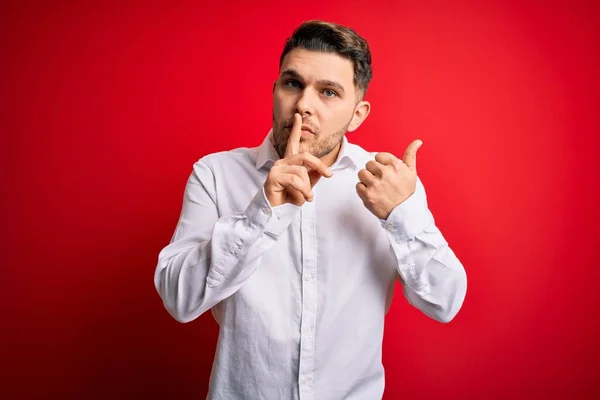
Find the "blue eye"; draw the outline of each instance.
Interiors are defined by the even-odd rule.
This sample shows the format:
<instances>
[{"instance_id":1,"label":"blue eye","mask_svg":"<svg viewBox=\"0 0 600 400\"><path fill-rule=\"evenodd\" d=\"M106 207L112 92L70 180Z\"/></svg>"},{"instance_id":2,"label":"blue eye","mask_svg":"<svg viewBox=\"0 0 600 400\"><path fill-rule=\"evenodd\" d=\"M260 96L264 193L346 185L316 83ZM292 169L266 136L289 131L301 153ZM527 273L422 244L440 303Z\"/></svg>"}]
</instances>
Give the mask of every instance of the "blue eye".
<instances>
[{"instance_id":1,"label":"blue eye","mask_svg":"<svg viewBox=\"0 0 600 400\"><path fill-rule=\"evenodd\" d=\"M295 89L300 87L300 85L298 81L294 80L289 80L285 82L285 85L291 88L293 88Z\"/></svg>"},{"instance_id":2,"label":"blue eye","mask_svg":"<svg viewBox=\"0 0 600 400\"><path fill-rule=\"evenodd\" d=\"M337 95L337 93L335 91L331 90L325 90L324 92L326 97L333 97Z\"/></svg>"}]
</instances>

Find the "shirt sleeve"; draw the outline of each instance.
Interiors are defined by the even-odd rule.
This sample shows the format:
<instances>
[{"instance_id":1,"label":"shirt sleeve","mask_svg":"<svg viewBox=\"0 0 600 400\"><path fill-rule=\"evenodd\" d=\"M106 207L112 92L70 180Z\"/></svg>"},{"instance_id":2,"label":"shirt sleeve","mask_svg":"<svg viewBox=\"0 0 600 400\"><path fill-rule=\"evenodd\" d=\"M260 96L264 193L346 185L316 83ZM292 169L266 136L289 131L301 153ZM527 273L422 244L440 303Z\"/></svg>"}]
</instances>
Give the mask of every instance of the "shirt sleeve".
<instances>
[{"instance_id":1,"label":"shirt sleeve","mask_svg":"<svg viewBox=\"0 0 600 400\"><path fill-rule=\"evenodd\" d=\"M154 284L168 312L179 322L188 322L195 319L221 301L235 293L256 270L261 255L273 245L300 211L300 207L290 204L271 207L267 199L262 185L243 213L218 217L213 173L208 164L201 160L196 163L186 185L181 213L171 241L159 254L154 277Z\"/></svg>"},{"instance_id":2,"label":"shirt sleeve","mask_svg":"<svg viewBox=\"0 0 600 400\"><path fill-rule=\"evenodd\" d=\"M428 208L425 189L419 177L415 192L411 196L392 211L386 220L380 220L383 227L387 232L391 249L397 258L397 266L405 297L411 304L433 319L442 322L449 322L455 317L461 307L466 295L467 281L466 272L463 266L436 225L432 214Z\"/></svg>"}]
</instances>

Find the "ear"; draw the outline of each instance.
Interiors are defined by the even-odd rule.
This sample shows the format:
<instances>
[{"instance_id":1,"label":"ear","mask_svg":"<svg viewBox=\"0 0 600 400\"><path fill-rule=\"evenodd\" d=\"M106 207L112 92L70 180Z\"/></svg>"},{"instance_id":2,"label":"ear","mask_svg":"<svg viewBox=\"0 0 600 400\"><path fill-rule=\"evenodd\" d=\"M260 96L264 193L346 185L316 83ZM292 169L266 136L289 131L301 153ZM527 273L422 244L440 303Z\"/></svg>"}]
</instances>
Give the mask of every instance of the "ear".
<instances>
[{"instance_id":1,"label":"ear","mask_svg":"<svg viewBox=\"0 0 600 400\"><path fill-rule=\"evenodd\" d=\"M368 101L361 101L356 105L352 119L347 129L348 132L352 132L358 128L364 121L368 116L370 112L371 106Z\"/></svg>"}]
</instances>

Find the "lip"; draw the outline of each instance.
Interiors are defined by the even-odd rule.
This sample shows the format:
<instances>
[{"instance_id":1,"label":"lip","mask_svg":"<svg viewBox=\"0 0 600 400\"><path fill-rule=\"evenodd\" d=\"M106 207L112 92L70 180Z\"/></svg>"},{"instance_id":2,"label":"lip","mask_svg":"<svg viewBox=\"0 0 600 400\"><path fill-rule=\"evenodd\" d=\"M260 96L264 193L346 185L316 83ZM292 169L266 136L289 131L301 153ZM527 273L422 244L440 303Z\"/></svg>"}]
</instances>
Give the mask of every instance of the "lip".
<instances>
[{"instance_id":1,"label":"lip","mask_svg":"<svg viewBox=\"0 0 600 400\"><path fill-rule=\"evenodd\" d=\"M303 133L309 133L313 135L315 134L312 128L308 127L310 126L303 125L302 127L301 125L301 131L303 131ZM287 126L286 125L286 129L291 130L293 126L291 125Z\"/></svg>"},{"instance_id":2,"label":"lip","mask_svg":"<svg viewBox=\"0 0 600 400\"><path fill-rule=\"evenodd\" d=\"M302 125L301 130L303 131L307 131L311 133L312 134L314 134L313 130L309 127L305 125Z\"/></svg>"}]
</instances>

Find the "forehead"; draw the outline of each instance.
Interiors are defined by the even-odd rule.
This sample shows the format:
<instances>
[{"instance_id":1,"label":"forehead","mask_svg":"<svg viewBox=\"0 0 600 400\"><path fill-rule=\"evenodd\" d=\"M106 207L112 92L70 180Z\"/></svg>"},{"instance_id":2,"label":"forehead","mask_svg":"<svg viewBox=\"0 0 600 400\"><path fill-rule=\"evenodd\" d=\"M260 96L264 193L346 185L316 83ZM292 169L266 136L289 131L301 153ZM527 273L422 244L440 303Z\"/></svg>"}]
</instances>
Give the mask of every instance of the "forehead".
<instances>
[{"instance_id":1,"label":"forehead","mask_svg":"<svg viewBox=\"0 0 600 400\"><path fill-rule=\"evenodd\" d=\"M348 89L353 86L354 78L354 73L353 62L334 53L327 52L311 51L305 49L297 48L289 52L284 58L280 70L282 72L288 69L293 69L307 81L329 80L338 82Z\"/></svg>"}]
</instances>

